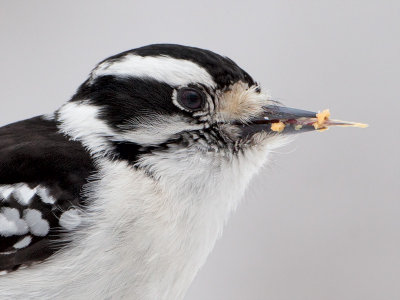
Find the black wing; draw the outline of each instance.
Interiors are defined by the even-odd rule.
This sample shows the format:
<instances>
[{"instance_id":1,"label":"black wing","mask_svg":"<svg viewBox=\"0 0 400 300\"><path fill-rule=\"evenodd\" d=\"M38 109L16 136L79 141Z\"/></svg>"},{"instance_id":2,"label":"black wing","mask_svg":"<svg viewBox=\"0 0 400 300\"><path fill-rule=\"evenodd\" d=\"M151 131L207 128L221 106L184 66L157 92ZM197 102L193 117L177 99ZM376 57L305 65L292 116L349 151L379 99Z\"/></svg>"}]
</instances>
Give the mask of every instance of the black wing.
<instances>
[{"instance_id":1,"label":"black wing","mask_svg":"<svg viewBox=\"0 0 400 300\"><path fill-rule=\"evenodd\" d=\"M80 143L68 140L65 136L59 133L55 121L45 119L41 117L37 117L8 125L0 128L0 273L15 270L21 266L25 266L44 260L61 248L65 244L58 242L65 232L79 225L79 212L84 204L81 195L82 189L94 169L93 161Z\"/></svg>"}]
</instances>

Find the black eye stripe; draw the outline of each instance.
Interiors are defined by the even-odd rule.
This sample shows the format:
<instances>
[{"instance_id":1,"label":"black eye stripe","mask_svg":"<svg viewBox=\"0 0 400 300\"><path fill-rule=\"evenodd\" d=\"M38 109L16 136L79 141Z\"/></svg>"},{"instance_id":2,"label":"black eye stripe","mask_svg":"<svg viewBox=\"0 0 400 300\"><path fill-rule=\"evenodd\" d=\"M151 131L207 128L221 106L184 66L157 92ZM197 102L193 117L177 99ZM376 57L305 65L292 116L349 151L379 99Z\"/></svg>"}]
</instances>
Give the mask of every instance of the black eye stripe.
<instances>
[{"instance_id":1,"label":"black eye stripe","mask_svg":"<svg viewBox=\"0 0 400 300\"><path fill-rule=\"evenodd\" d=\"M186 109L190 111L197 111L203 109L205 104L205 95L200 91L196 89L192 88L183 88L179 90L177 95L177 99L180 105L181 105Z\"/></svg>"}]
</instances>

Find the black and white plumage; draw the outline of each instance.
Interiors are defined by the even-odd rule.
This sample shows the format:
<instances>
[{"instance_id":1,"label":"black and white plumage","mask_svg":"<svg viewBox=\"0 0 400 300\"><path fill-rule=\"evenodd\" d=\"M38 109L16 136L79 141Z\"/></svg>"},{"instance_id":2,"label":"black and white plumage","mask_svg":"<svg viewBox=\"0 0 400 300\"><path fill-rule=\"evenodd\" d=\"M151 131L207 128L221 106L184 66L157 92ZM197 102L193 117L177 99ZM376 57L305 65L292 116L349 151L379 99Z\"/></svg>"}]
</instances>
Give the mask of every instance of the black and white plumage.
<instances>
[{"instance_id":1,"label":"black and white plumage","mask_svg":"<svg viewBox=\"0 0 400 300\"><path fill-rule=\"evenodd\" d=\"M224 223L235 208L249 181L267 159L269 152L284 142L284 135L271 134L259 120L267 120L265 107L273 104L252 78L229 59L206 50L184 46L163 44L134 49L106 59L97 66L71 99L51 116L40 116L0 128L0 273L0 299L181 299L221 233Z\"/></svg>"},{"instance_id":2,"label":"black and white plumage","mask_svg":"<svg viewBox=\"0 0 400 300\"><path fill-rule=\"evenodd\" d=\"M79 225L80 220L77 211L83 204L83 200L80 195L83 187L94 168L92 159L79 142L71 141L58 131L55 120L47 120L37 117L0 128L0 197L1 201L0 228L0 268L3 273L15 270L22 266L26 266L46 258L62 247L62 242L60 238L64 230L70 230Z\"/></svg>"}]
</instances>

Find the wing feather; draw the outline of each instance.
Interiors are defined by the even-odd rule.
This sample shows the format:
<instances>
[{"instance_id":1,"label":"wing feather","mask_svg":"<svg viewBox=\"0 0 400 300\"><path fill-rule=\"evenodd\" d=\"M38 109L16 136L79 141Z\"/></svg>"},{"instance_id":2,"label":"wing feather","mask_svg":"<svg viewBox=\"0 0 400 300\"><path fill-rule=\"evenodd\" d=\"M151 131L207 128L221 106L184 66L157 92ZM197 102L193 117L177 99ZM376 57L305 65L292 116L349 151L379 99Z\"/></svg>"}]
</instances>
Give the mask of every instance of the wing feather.
<instances>
[{"instance_id":1,"label":"wing feather","mask_svg":"<svg viewBox=\"0 0 400 300\"><path fill-rule=\"evenodd\" d=\"M90 156L80 143L70 140L58 131L55 121L43 119L42 116L0 127L0 274L7 272L45 260L65 245L65 239L61 239L68 230L73 230L75 225L79 225L79 213L84 207L84 200L81 195L83 187L94 170L94 165Z\"/></svg>"}]
</instances>

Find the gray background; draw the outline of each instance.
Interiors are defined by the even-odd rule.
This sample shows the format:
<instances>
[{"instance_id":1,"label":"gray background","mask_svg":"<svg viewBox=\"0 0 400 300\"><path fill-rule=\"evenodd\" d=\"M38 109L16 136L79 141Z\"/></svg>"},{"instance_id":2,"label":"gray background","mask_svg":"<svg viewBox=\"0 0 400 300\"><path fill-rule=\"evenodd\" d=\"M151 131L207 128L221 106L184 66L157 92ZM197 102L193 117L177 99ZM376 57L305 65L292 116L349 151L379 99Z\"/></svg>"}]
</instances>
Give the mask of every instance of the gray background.
<instances>
[{"instance_id":1,"label":"gray background","mask_svg":"<svg viewBox=\"0 0 400 300\"><path fill-rule=\"evenodd\" d=\"M285 300L375 299L383 300L400 299L400 247L399 159L400 1L293 1L131 1L10 1L0 1L0 104L0 125L54 110L67 100L97 62L106 57L124 50L155 42L172 42L208 48L232 58L258 80L276 98L293 107L315 110L329 107L336 118L370 123L369 129L332 129L327 132L305 134L285 148L278 150L272 161L253 181L241 206L226 228L225 233L189 291L186 299L262 299Z\"/></svg>"}]
</instances>

